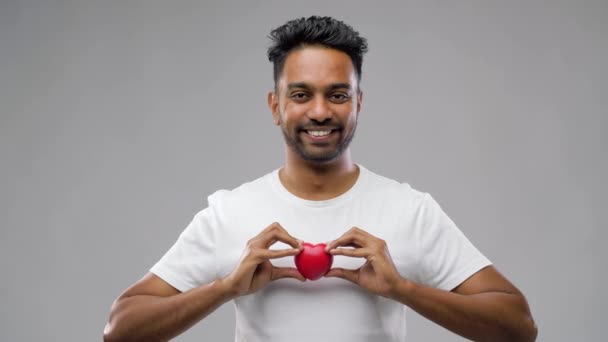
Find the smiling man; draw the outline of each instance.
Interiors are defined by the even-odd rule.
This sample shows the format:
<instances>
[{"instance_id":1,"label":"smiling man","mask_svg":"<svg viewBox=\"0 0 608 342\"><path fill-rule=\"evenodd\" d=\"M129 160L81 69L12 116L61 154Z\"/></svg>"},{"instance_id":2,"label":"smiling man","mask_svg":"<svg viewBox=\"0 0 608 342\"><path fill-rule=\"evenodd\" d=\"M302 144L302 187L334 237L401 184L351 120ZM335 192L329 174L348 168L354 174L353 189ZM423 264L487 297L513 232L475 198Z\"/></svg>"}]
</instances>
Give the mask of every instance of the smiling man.
<instances>
[{"instance_id":1,"label":"smiling man","mask_svg":"<svg viewBox=\"0 0 608 342\"><path fill-rule=\"evenodd\" d=\"M298 159L318 164L326 164L336 160L347 150L355 132L357 121L357 115L361 106L361 93L358 88L357 74L348 55L338 50L313 45L292 52L285 61L283 72L277 82L275 91L268 95L268 101L276 123L281 125L286 144L297 153ZM285 122L286 119L294 122Z\"/></svg>"},{"instance_id":2,"label":"smiling man","mask_svg":"<svg viewBox=\"0 0 608 342\"><path fill-rule=\"evenodd\" d=\"M175 243L144 277L126 290L114 302L104 334L105 341L164 341L178 335L227 302L234 301L236 313L235 341L406 341L405 311L407 307L461 336L477 341L534 341L537 333L526 299L465 236L430 194L415 189L408 184L384 177L352 161L349 146L354 136L363 100L360 84L363 55L367 49L367 41L349 26L332 18L315 16L290 21L271 32L272 45L267 54L274 67L275 89L268 94L268 103L275 125L280 126L285 142L285 165L231 190L219 190L208 197L208 206L197 213ZM303 252L303 242L326 242L326 253L333 256L333 267L319 280L306 280L294 265L294 256Z\"/></svg>"}]
</instances>

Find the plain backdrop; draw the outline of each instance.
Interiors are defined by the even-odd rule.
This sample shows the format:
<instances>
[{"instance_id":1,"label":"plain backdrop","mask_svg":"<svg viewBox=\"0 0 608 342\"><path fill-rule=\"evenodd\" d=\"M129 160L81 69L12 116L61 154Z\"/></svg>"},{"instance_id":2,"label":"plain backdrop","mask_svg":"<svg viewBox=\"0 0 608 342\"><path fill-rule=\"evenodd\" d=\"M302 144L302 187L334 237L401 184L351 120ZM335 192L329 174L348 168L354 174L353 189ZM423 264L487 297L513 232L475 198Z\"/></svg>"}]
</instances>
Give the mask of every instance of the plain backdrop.
<instances>
[{"instance_id":1,"label":"plain backdrop","mask_svg":"<svg viewBox=\"0 0 608 342\"><path fill-rule=\"evenodd\" d=\"M527 297L539 327L539 341L601 341L605 335L606 279L606 229L608 157L608 3L604 1L303 1L1 1L0 7L0 341L100 341L112 301L162 256L215 189L232 189L284 164L284 141L266 106L266 94L272 87L272 68L266 57L269 31L292 18L327 14L347 22L368 39L370 48L363 65L364 104L351 148L353 159L373 171L431 193L466 235ZM234 334L233 304L229 302L176 340L181 341L232 341ZM408 323L410 341L462 341L459 337L410 311Z\"/></svg>"}]
</instances>

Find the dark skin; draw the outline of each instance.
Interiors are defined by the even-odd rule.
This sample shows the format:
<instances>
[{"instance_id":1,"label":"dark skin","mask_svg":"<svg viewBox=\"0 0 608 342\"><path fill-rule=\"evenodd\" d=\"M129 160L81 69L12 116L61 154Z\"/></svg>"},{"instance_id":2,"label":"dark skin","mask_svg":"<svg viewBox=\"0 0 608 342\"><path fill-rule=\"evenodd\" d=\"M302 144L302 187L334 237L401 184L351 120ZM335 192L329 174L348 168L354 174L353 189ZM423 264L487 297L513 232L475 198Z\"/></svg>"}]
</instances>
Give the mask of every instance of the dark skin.
<instances>
[{"instance_id":1,"label":"dark skin","mask_svg":"<svg viewBox=\"0 0 608 342\"><path fill-rule=\"evenodd\" d=\"M451 291L445 291L417 284L400 276L392 261L386 242L357 227L354 227L339 238L328 243L326 249L330 254L361 258L365 258L366 262L358 269L352 270L337 268L332 269L324 276L342 278L356 284L371 293L395 300L408 306L420 314L455 333L474 341L535 341L537 334L537 329L532 319L526 299L520 291L492 266L488 266L477 272Z\"/></svg>"},{"instance_id":2,"label":"dark skin","mask_svg":"<svg viewBox=\"0 0 608 342\"><path fill-rule=\"evenodd\" d=\"M362 102L362 94L359 88L350 58L345 54L336 50L323 48L306 48L290 52L285 62L283 72L276 85L277 91L268 93L268 103L275 125L280 126L286 142L285 155L285 165L279 172L280 179L289 191L304 199L317 200L329 199L343 193L355 184L359 171L352 161L350 152L349 143L355 131L358 115ZM326 141L313 141L304 130L309 129L313 130L331 128L335 130ZM346 70L345 65L351 69Z\"/></svg>"},{"instance_id":3,"label":"dark skin","mask_svg":"<svg viewBox=\"0 0 608 342\"><path fill-rule=\"evenodd\" d=\"M269 260L296 255L301 251L301 242L292 236L278 223L274 222L257 235L248 241L238 264L228 276L185 292L179 291L157 276L150 272L120 295L113 303L109 320L104 330L104 341L167 341L182 333L225 303L237 297L253 293L266 286L269 282L284 278L292 278L302 281L306 280L295 268L283 267L275 267ZM270 250L269 247L280 241L292 247L280 250Z\"/></svg>"},{"instance_id":4,"label":"dark skin","mask_svg":"<svg viewBox=\"0 0 608 342\"><path fill-rule=\"evenodd\" d=\"M334 198L350 189L358 179L359 169L351 160L349 144L354 134L362 101L362 96L352 62L348 55L336 50L320 47L310 46L290 52L274 91L268 94L268 103L275 125L280 126L285 140L285 166L279 170L279 177L284 186L292 193L304 199L319 200ZM408 306L422 315L457 334L475 341L535 341L537 331L525 298L522 293L492 266L480 270L451 291L444 291L417 284L400 276L395 267L385 242L359 227L354 227L326 245L330 254L367 259L364 265L356 270L333 268L325 275L351 281L370 293L395 300ZM225 303L240 296L258 291L274 280L286 278L303 281L304 277L294 268L274 267L271 259L297 255L302 249L302 241L292 236L277 221L249 240L235 269L227 276L186 292L179 291L154 274L149 273L122 293L113 304L108 324L104 330L104 341L166 341L180 334ZM326 140L316 140L308 136L307 130L326 130L333 132ZM269 250L270 246L279 241L292 247L282 250Z\"/></svg>"}]
</instances>

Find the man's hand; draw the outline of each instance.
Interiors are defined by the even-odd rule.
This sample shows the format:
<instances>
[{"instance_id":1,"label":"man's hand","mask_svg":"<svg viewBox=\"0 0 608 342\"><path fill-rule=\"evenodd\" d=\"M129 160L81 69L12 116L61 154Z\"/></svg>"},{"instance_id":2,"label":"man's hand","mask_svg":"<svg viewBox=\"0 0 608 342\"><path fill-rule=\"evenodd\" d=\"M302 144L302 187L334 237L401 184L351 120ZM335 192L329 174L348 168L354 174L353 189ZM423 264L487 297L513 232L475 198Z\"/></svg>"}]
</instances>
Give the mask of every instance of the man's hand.
<instances>
[{"instance_id":1,"label":"man's hand","mask_svg":"<svg viewBox=\"0 0 608 342\"><path fill-rule=\"evenodd\" d=\"M348 280L375 294L390 298L401 277L396 268L389 253L386 242L357 227L354 227L337 239L327 243L326 251L333 255L342 255L352 257L365 258L366 262L359 268L355 270L351 270L342 268L332 268L324 277L336 277ZM337 248L346 246L355 248Z\"/></svg>"},{"instance_id":2,"label":"man's hand","mask_svg":"<svg viewBox=\"0 0 608 342\"><path fill-rule=\"evenodd\" d=\"M236 297L253 293L264 287L271 281L283 278L294 278L305 282L305 278L296 268L286 267L276 267L269 261L272 259L296 255L302 250L301 241L288 234L286 230L278 223L274 222L256 236L248 241L245 249L237 266L227 277L223 279L229 286ZM283 242L293 247L288 249L274 250L268 248L278 241Z\"/></svg>"},{"instance_id":3,"label":"man's hand","mask_svg":"<svg viewBox=\"0 0 608 342\"><path fill-rule=\"evenodd\" d=\"M423 316L453 332L473 341L535 341L537 334L537 329L532 317L526 300L519 290L491 266L485 268L477 272L451 291L446 291L417 284L400 276L394 265L385 242L358 228L354 227L338 239L328 242L326 250L333 255L365 258L366 262L360 268L353 270L338 268L331 269L325 276L342 278L350 281L373 293L395 300L406 305ZM336 248L347 246L355 248Z\"/></svg>"}]
</instances>

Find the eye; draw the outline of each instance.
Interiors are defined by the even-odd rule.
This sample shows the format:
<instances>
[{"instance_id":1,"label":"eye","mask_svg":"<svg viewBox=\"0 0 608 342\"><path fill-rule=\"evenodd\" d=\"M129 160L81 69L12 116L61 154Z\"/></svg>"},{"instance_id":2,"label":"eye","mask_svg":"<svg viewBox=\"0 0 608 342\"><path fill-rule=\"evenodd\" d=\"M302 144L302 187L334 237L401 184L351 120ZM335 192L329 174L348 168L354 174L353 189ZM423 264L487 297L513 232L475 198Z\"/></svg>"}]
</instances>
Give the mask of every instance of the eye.
<instances>
[{"instance_id":1,"label":"eye","mask_svg":"<svg viewBox=\"0 0 608 342\"><path fill-rule=\"evenodd\" d=\"M301 102L306 100L309 96L307 93L303 92L295 92L290 95L290 97L296 101Z\"/></svg>"},{"instance_id":2,"label":"eye","mask_svg":"<svg viewBox=\"0 0 608 342\"><path fill-rule=\"evenodd\" d=\"M330 100L333 102L339 103L343 103L349 100L350 96L348 94L344 93L334 93L330 95Z\"/></svg>"}]
</instances>

